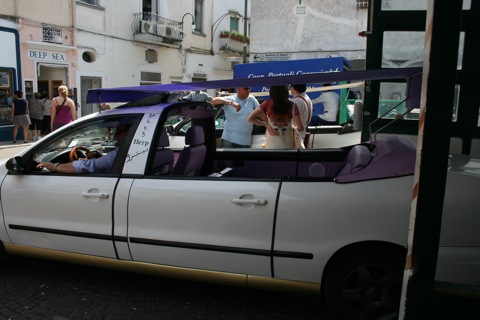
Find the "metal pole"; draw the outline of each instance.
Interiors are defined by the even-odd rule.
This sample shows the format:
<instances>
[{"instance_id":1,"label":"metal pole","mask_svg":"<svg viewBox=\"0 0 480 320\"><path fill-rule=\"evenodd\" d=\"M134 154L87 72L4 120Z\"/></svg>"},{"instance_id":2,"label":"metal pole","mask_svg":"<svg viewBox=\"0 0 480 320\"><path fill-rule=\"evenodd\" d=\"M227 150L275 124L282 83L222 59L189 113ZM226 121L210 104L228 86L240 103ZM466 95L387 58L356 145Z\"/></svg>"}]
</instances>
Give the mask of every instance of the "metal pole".
<instances>
[{"instance_id":1,"label":"metal pole","mask_svg":"<svg viewBox=\"0 0 480 320\"><path fill-rule=\"evenodd\" d=\"M247 20L248 22L247 16L248 18L247 14L248 0L245 0L244 17L244 34L243 53L243 62L244 64L247 63Z\"/></svg>"},{"instance_id":2,"label":"metal pole","mask_svg":"<svg viewBox=\"0 0 480 320\"><path fill-rule=\"evenodd\" d=\"M462 6L462 1L438 0L428 0L425 42L425 60L423 64L423 77L417 152L417 159L412 196L412 210L410 218L410 228L408 240L408 253L404 276L404 284L400 309L400 319L404 311L404 319L427 319L432 305L432 299L441 227L443 203L445 192L452 114L457 68L458 46L461 28Z\"/></svg>"}]
</instances>

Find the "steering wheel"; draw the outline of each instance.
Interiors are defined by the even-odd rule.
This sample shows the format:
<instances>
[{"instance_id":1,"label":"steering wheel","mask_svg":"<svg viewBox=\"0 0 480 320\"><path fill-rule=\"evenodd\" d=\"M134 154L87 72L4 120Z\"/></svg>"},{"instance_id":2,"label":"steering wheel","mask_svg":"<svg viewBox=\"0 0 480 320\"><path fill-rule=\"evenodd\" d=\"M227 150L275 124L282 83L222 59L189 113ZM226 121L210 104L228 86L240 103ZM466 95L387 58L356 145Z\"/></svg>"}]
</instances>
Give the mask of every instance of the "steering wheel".
<instances>
[{"instance_id":1,"label":"steering wheel","mask_svg":"<svg viewBox=\"0 0 480 320\"><path fill-rule=\"evenodd\" d=\"M87 159L92 159L94 154L92 151L87 148L83 146L76 146L70 151L69 156L69 161L71 162L80 158L79 157L77 150L81 150L84 151L87 157Z\"/></svg>"}]
</instances>

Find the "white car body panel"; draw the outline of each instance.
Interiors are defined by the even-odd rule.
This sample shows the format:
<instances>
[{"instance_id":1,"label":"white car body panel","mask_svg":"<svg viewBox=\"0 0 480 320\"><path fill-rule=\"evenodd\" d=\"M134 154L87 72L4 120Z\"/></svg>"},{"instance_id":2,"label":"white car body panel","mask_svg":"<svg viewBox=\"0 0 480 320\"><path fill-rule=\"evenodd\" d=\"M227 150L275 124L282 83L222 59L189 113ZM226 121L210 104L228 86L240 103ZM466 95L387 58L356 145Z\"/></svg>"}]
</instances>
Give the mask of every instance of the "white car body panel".
<instances>
[{"instance_id":1,"label":"white car body panel","mask_svg":"<svg viewBox=\"0 0 480 320\"><path fill-rule=\"evenodd\" d=\"M9 236L12 242L23 245L70 252L89 254L106 257L116 257L111 240L112 202L117 178L102 177L98 178L87 176L73 176L7 175L3 183L1 190L2 204L5 224L9 226L16 225L22 226L22 230L10 227ZM85 237L76 237L75 232L82 233L88 233L103 236L105 239L96 239ZM104 193L107 198L91 197L85 197L83 193ZM60 234L56 231L66 232L70 234ZM41 232L42 228L52 232ZM25 231L24 227L34 229Z\"/></svg>"},{"instance_id":2,"label":"white car body panel","mask_svg":"<svg viewBox=\"0 0 480 320\"><path fill-rule=\"evenodd\" d=\"M147 179L135 180L130 193L129 210L129 238L163 242L165 246L143 244L130 240L131 251L134 260L210 270L252 274L262 276L270 276L270 258L268 253L271 250L275 203L279 182L235 182L216 180L205 181L201 180ZM238 248L238 250L261 251L266 253L255 255L222 251L222 247ZM235 199L253 199L265 200L265 204L234 204ZM205 245L205 250L191 248Z\"/></svg>"},{"instance_id":3,"label":"white car body panel","mask_svg":"<svg viewBox=\"0 0 480 320\"><path fill-rule=\"evenodd\" d=\"M440 247L437 260L436 273L435 280L440 281L474 285L480 286L480 249L477 247Z\"/></svg>"},{"instance_id":4,"label":"white car body panel","mask_svg":"<svg viewBox=\"0 0 480 320\"><path fill-rule=\"evenodd\" d=\"M146 164L148 154L152 145L152 141L156 126L159 119L159 114L151 113L144 115L138 127L129 149L123 169L123 173L128 174L142 174Z\"/></svg>"},{"instance_id":5,"label":"white car body panel","mask_svg":"<svg viewBox=\"0 0 480 320\"><path fill-rule=\"evenodd\" d=\"M114 218L113 235L115 240L115 246L119 259L126 260L132 260L131 254L127 239L128 235L128 206L130 189L134 179L127 178L119 179L116 191L114 202Z\"/></svg>"},{"instance_id":6,"label":"white car body panel","mask_svg":"<svg viewBox=\"0 0 480 320\"><path fill-rule=\"evenodd\" d=\"M280 278L304 281L320 282L322 276L321 272L331 256L339 249L351 244L374 239L380 239L403 246L407 245L408 227L410 211L410 191L414 180L411 176L391 179L369 181L347 184L333 184L329 182L284 182L282 186L276 230L275 250L301 252L312 252L314 257L312 261L275 258L275 275ZM304 271L300 273L295 271L300 269ZM403 194L402 198L397 196Z\"/></svg>"}]
</instances>

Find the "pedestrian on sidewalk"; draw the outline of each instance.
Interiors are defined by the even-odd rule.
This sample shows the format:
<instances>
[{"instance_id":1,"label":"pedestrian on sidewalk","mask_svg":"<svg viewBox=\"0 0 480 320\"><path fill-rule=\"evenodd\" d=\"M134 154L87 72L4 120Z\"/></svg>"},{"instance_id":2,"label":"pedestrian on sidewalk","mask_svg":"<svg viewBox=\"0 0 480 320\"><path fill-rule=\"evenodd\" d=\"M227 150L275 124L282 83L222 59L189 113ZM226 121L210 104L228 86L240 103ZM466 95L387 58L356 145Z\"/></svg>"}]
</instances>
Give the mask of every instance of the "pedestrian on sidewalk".
<instances>
[{"instance_id":1,"label":"pedestrian on sidewalk","mask_svg":"<svg viewBox=\"0 0 480 320\"><path fill-rule=\"evenodd\" d=\"M43 109L43 125L42 123L43 131L44 136L52 131L50 129L51 117L50 113L52 101L49 99L49 95L45 90L42 94L42 99L41 101L43 106L42 111Z\"/></svg>"},{"instance_id":2,"label":"pedestrian on sidewalk","mask_svg":"<svg viewBox=\"0 0 480 320\"><path fill-rule=\"evenodd\" d=\"M64 84L58 88L58 96L53 98L51 106L51 131L53 131L75 120L76 120L76 113L75 104L73 100L68 97L68 89Z\"/></svg>"},{"instance_id":3,"label":"pedestrian on sidewalk","mask_svg":"<svg viewBox=\"0 0 480 320\"><path fill-rule=\"evenodd\" d=\"M29 100L29 114L31 123L29 127L31 131L33 141L38 141L41 137L43 121L43 107L41 101L40 102L41 97L40 93L36 92L34 94L34 99Z\"/></svg>"},{"instance_id":4,"label":"pedestrian on sidewalk","mask_svg":"<svg viewBox=\"0 0 480 320\"><path fill-rule=\"evenodd\" d=\"M23 92L18 90L14 92L14 98L12 102L11 109L11 117L14 125L13 132L13 143L16 143L16 139L18 131L19 126L23 126L24 139L25 144L29 142L27 139L28 135L28 129L30 124L30 120L28 115L29 111L28 107L28 103L23 97Z\"/></svg>"}]
</instances>

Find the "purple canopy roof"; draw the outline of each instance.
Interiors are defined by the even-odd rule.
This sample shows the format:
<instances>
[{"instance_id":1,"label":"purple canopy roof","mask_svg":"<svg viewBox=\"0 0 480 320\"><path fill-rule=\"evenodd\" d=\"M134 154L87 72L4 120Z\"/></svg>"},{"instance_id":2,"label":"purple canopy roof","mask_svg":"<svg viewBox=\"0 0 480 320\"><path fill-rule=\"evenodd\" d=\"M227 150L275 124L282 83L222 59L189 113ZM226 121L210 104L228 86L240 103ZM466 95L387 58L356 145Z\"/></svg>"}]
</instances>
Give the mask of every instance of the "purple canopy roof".
<instances>
[{"instance_id":1,"label":"purple canopy roof","mask_svg":"<svg viewBox=\"0 0 480 320\"><path fill-rule=\"evenodd\" d=\"M218 80L198 82L192 82L173 84L160 84L156 85L93 89L89 90L87 97L87 103L112 102L128 102L140 99L149 96L164 92L173 92L193 90L229 88L263 86L301 84L333 83L343 81L354 81L400 79L407 79L411 77L422 73L422 67L413 67L409 68L381 69L356 71L322 73L308 74L289 76L267 77L257 78L243 78L224 80Z\"/></svg>"}]
</instances>

